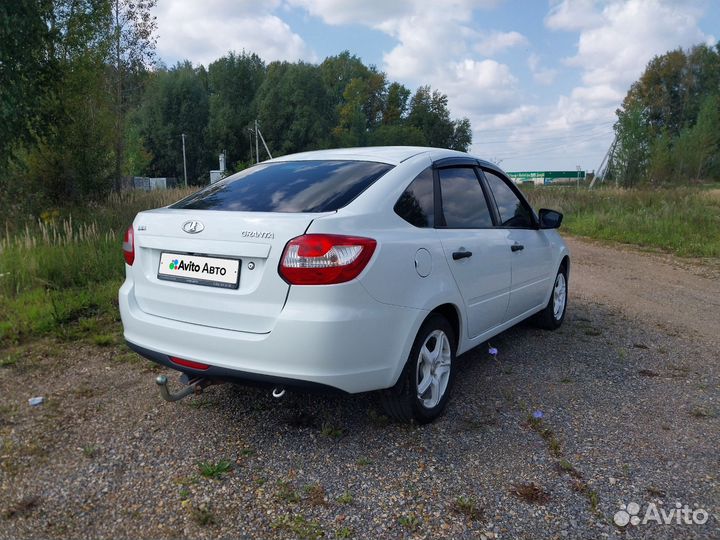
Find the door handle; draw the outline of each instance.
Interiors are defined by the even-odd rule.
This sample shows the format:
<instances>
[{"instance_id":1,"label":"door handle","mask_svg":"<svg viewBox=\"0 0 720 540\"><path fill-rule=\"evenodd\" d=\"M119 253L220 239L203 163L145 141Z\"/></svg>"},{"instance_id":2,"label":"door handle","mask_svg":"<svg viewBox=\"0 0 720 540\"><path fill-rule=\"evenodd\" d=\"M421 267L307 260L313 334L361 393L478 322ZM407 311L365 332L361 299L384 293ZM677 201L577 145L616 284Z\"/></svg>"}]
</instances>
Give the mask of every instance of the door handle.
<instances>
[{"instance_id":1,"label":"door handle","mask_svg":"<svg viewBox=\"0 0 720 540\"><path fill-rule=\"evenodd\" d=\"M452 253L452 256L453 260L459 260L464 258L468 258L472 256L472 252L468 251L457 251Z\"/></svg>"},{"instance_id":2,"label":"door handle","mask_svg":"<svg viewBox=\"0 0 720 540\"><path fill-rule=\"evenodd\" d=\"M516 244L511 245L511 251L513 252L520 251L524 249L524 245L518 243L514 243Z\"/></svg>"}]
</instances>

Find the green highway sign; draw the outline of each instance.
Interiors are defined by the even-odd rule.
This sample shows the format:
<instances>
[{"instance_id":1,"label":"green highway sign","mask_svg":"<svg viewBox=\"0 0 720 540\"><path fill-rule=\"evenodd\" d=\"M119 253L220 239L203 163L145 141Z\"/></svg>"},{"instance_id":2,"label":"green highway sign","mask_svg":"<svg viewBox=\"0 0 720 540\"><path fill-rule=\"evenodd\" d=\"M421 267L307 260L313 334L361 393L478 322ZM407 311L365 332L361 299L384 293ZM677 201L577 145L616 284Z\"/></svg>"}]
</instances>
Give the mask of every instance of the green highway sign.
<instances>
[{"instance_id":1,"label":"green highway sign","mask_svg":"<svg viewBox=\"0 0 720 540\"><path fill-rule=\"evenodd\" d=\"M531 171L507 172L508 176L516 183L531 182L537 184L551 184L555 182L565 181L565 182L581 180L585 179L586 173L584 170L579 171L576 170L572 171Z\"/></svg>"}]
</instances>

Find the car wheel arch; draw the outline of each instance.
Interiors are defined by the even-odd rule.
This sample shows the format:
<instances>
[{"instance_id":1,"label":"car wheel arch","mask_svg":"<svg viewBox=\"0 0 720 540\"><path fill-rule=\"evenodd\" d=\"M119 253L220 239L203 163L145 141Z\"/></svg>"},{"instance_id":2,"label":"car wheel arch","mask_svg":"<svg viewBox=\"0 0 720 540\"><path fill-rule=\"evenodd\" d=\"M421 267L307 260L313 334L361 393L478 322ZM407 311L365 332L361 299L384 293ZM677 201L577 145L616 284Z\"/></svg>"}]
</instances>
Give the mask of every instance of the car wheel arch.
<instances>
[{"instance_id":1,"label":"car wheel arch","mask_svg":"<svg viewBox=\"0 0 720 540\"><path fill-rule=\"evenodd\" d=\"M565 255L560 262L560 266L558 266L558 271L559 269L564 267L565 269L565 273L568 274L570 273L570 255L565 254Z\"/></svg>"},{"instance_id":2,"label":"car wheel arch","mask_svg":"<svg viewBox=\"0 0 720 540\"><path fill-rule=\"evenodd\" d=\"M558 267L558 272L560 269L564 269L566 278L567 279L569 280L570 266L570 258L568 254L565 254L562 259Z\"/></svg>"},{"instance_id":3,"label":"car wheel arch","mask_svg":"<svg viewBox=\"0 0 720 540\"><path fill-rule=\"evenodd\" d=\"M446 303L436 307L427 315L426 319L435 314L442 315L450 324L455 334L455 342L453 345L457 351L458 346L461 338L461 329L462 319L460 313L460 311L457 306L451 303Z\"/></svg>"},{"instance_id":4,"label":"car wheel arch","mask_svg":"<svg viewBox=\"0 0 720 540\"><path fill-rule=\"evenodd\" d=\"M439 314L446 318L451 326L455 334L455 341L454 345L456 353L460 348L463 338L461 334L464 323L462 312L456 303L450 302L446 302L424 310L424 317L417 319L412 332L406 338L406 342L402 353L397 359L397 364L390 378L388 388L396 385L408 360L411 349L416 337L426 320L435 314Z\"/></svg>"}]
</instances>

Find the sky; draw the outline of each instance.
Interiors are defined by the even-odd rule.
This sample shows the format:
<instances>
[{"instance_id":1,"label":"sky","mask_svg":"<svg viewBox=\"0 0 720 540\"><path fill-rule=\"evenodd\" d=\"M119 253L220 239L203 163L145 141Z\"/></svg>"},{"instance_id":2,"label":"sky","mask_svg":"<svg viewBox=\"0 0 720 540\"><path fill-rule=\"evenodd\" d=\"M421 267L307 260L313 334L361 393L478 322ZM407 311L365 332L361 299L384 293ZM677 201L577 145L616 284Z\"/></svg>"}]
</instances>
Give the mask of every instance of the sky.
<instances>
[{"instance_id":1,"label":"sky","mask_svg":"<svg viewBox=\"0 0 720 540\"><path fill-rule=\"evenodd\" d=\"M390 81L400 81L413 91L425 83L447 95L452 118L468 117L473 127L473 142L470 152L509 171L597 169L612 142L615 113L627 91L653 57L679 47L687 48L700 43L715 45L720 24L720 0L258 0L159 0L155 12L158 23L158 56L168 67L183 59L206 66L229 51L254 52L267 62L278 60L319 62L346 49L387 74Z\"/></svg>"}]
</instances>

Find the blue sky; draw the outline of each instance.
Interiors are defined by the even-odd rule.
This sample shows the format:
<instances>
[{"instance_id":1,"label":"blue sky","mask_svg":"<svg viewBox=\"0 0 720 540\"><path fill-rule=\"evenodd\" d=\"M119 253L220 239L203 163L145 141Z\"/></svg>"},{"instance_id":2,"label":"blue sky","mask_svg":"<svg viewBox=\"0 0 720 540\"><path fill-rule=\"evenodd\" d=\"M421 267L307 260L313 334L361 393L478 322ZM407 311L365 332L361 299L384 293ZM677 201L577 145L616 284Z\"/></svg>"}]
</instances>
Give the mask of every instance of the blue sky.
<instances>
[{"instance_id":1,"label":"blue sky","mask_svg":"<svg viewBox=\"0 0 720 540\"><path fill-rule=\"evenodd\" d=\"M470 118L473 128L473 154L498 162L506 170L574 169L578 165L589 171L597 168L611 143L614 115L629 87L654 55L700 43L715 44L720 23L720 3L716 0L304 0L158 0L158 56L168 65L186 59L205 65L230 50L255 52L265 60L302 60L316 62L347 49L412 89L426 83L448 95L452 116Z\"/></svg>"}]
</instances>

